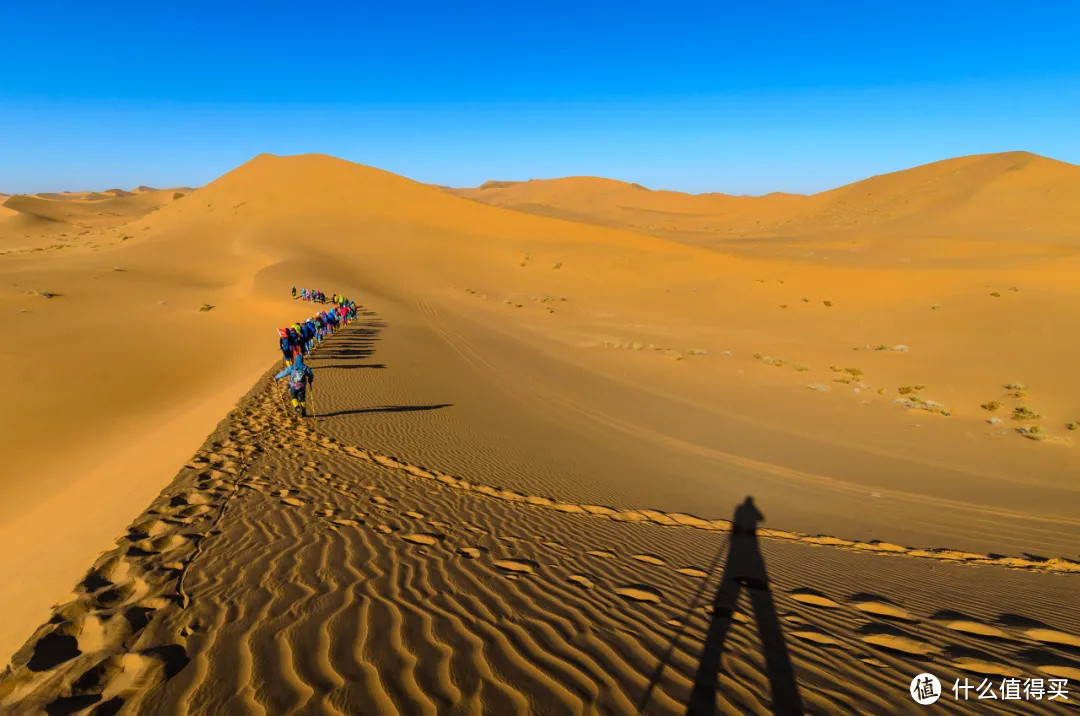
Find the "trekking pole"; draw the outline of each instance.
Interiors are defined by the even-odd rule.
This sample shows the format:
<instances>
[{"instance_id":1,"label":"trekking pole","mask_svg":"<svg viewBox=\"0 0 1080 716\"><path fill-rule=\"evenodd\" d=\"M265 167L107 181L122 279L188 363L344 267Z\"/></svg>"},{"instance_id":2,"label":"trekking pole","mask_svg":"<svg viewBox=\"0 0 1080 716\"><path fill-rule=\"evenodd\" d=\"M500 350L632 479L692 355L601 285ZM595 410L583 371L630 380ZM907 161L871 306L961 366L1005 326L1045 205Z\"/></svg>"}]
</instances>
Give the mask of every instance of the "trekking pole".
<instances>
[{"instance_id":1,"label":"trekking pole","mask_svg":"<svg viewBox=\"0 0 1080 716\"><path fill-rule=\"evenodd\" d=\"M314 394L313 389L313 384L309 383L309 386L308 386L312 412L313 424L317 425L317 412L315 408Z\"/></svg>"}]
</instances>

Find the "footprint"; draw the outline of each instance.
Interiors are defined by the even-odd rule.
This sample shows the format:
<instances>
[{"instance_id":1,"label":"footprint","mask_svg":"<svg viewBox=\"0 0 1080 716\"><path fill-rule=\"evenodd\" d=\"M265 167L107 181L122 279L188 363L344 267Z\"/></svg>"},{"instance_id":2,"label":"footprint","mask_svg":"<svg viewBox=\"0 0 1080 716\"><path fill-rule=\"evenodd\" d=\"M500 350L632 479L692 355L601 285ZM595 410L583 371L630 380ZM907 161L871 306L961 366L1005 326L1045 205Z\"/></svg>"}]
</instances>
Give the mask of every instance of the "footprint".
<instances>
[{"instance_id":1,"label":"footprint","mask_svg":"<svg viewBox=\"0 0 1080 716\"><path fill-rule=\"evenodd\" d=\"M981 651L959 646L952 646L945 649L945 656L960 670L964 672L972 672L988 676L993 675L1009 677L1021 676L1021 670L998 661L991 655Z\"/></svg>"},{"instance_id":2,"label":"footprint","mask_svg":"<svg viewBox=\"0 0 1080 716\"><path fill-rule=\"evenodd\" d=\"M303 501L297 498L286 497L280 499L280 502L284 504L296 507L302 506L304 503Z\"/></svg>"},{"instance_id":3,"label":"footprint","mask_svg":"<svg viewBox=\"0 0 1080 716\"><path fill-rule=\"evenodd\" d=\"M615 593L620 596L626 599L639 602L658 603L662 602L662 595L660 591L653 587L646 585L636 584L632 584L615 588Z\"/></svg>"},{"instance_id":4,"label":"footprint","mask_svg":"<svg viewBox=\"0 0 1080 716\"><path fill-rule=\"evenodd\" d=\"M900 629L882 624L869 624L859 630L860 638L865 642L884 649L913 656L923 656L935 652L936 648L926 642L916 638Z\"/></svg>"},{"instance_id":5,"label":"footprint","mask_svg":"<svg viewBox=\"0 0 1080 716\"><path fill-rule=\"evenodd\" d=\"M1024 631L1024 634L1030 638L1048 644L1080 648L1080 637L1051 628L1032 628Z\"/></svg>"},{"instance_id":6,"label":"footprint","mask_svg":"<svg viewBox=\"0 0 1080 716\"><path fill-rule=\"evenodd\" d=\"M906 610L887 599L877 595L861 593L852 596L850 600L853 606L861 611L885 618L903 621L917 621Z\"/></svg>"},{"instance_id":7,"label":"footprint","mask_svg":"<svg viewBox=\"0 0 1080 716\"><path fill-rule=\"evenodd\" d=\"M1080 637L1054 628L1040 621L1019 615L1008 613L1000 616L996 621L1001 625L1021 630L1025 635L1034 640L1053 645L1076 648L1080 648Z\"/></svg>"},{"instance_id":8,"label":"footprint","mask_svg":"<svg viewBox=\"0 0 1080 716\"><path fill-rule=\"evenodd\" d=\"M666 564L665 560L657 556L648 554L636 554L631 556L632 559L649 564L661 566Z\"/></svg>"},{"instance_id":9,"label":"footprint","mask_svg":"<svg viewBox=\"0 0 1080 716\"><path fill-rule=\"evenodd\" d=\"M444 538L444 535L437 533L410 533L402 536L403 539L412 543L426 545L435 545Z\"/></svg>"},{"instance_id":10,"label":"footprint","mask_svg":"<svg viewBox=\"0 0 1080 716\"><path fill-rule=\"evenodd\" d=\"M675 570L677 573L696 578L705 578L709 575L703 570L692 567L683 567Z\"/></svg>"},{"instance_id":11,"label":"footprint","mask_svg":"<svg viewBox=\"0 0 1080 716\"><path fill-rule=\"evenodd\" d=\"M362 524L362 521L346 518L331 519L331 523L343 526L358 526Z\"/></svg>"},{"instance_id":12,"label":"footprint","mask_svg":"<svg viewBox=\"0 0 1080 716\"><path fill-rule=\"evenodd\" d=\"M538 565L535 561L520 559L507 559L503 560L497 560L493 561L494 566L502 570L519 573L533 573Z\"/></svg>"},{"instance_id":13,"label":"footprint","mask_svg":"<svg viewBox=\"0 0 1080 716\"><path fill-rule=\"evenodd\" d=\"M421 520L425 518L425 515L419 512L415 511L407 511L402 514L408 517L415 519Z\"/></svg>"},{"instance_id":14,"label":"footprint","mask_svg":"<svg viewBox=\"0 0 1080 716\"><path fill-rule=\"evenodd\" d=\"M66 632L72 626L62 627L40 638L35 644L30 658L26 665L29 670L35 672L47 671L78 656L81 652L78 647L78 641L74 635Z\"/></svg>"},{"instance_id":15,"label":"footprint","mask_svg":"<svg viewBox=\"0 0 1080 716\"><path fill-rule=\"evenodd\" d=\"M614 559L618 557L614 552L603 550L591 550L584 553L585 554L591 556L607 559Z\"/></svg>"},{"instance_id":16,"label":"footprint","mask_svg":"<svg viewBox=\"0 0 1080 716\"><path fill-rule=\"evenodd\" d=\"M458 553L470 559L477 559L482 553L482 548L470 547L462 547L457 550Z\"/></svg>"},{"instance_id":17,"label":"footprint","mask_svg":"<svg viewBox=\"0 0 1080 716\"><path fill-rule=\"evenodd\" d=\"M840 641L824 631L811 626L805 626L790 633L795 637L807 641L822 645L841 645Z\"/></svg>"},{"instance_id":18,"label":"footprint","mask_svg":"<svg viewBox=\"0 0 1080 716\"><path fill-rule=\"evenodd\" d=\"M959 612L944 610L936 613L929 618L934 621L940 622L944 628L963 633L988 638L1008 640L1013 638L1007 632L995 626L979 622Z\"/></svg>"},{"instance_id":19,"label":"footprint","mask_svg":"<svg viewBox=\"0 0 1080 716\"><path fill-rule=\"evenodd\" d=\"M595 587L595 583L590 579L584 575L577 574L573 574L568 577L568 580L573 582L587 589L591 589Z\"/></svg>"},{"instance_id":20,"label":"footprint","mask_svg":"<svg viewBox=\"0 0 1080 716\"><path fill-rule=\"evenodd\" d=\"M813 606L832 609L840 607L840 604L830 598L823 593L817 590L809 588L799 588L791 590L790 594L794 600Z\"/></svg>"}]
</instances>

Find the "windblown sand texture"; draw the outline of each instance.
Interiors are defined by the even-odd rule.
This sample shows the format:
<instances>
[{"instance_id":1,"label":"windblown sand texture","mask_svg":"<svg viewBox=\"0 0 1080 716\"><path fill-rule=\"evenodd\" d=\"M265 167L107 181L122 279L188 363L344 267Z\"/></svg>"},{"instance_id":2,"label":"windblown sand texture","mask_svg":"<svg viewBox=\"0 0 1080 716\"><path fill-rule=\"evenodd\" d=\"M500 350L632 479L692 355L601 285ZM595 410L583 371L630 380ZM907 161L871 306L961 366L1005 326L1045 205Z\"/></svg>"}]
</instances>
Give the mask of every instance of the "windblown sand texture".
<instances>
[{"instance_id":1,"label":"windblown sand texture","mask_svg":"<svg viewBox=\"0 0 1080 716\"><path fill-rule=\"evenodd\" d=\"M11 197L0 220L0 321L11 341L5 357L20 373L4 414L0 574L1 647L14 656L0 679L0 711L123 709L141 713L683 712L702 687L702 653L721 654L710 697L724 710L767 712L775 705L777 646L762 625L777 626L805 710L891 713L907 707L912 675L1080 677L1080 488L1072 422L1080 419L1080 344L1068 330L1080 317L1076 222L1080 169L1029 154L953 159L810 197L691 197L664 192L662 231L632 223L658 209L651 191L614 183L611 203L587 197L599 180L556 180L482 189L491 194L562 184L494 207L367 167L321 156L260 157L192 193L113 219L87 218L83 206L155 195ZM289 418L265 371L278 363L273 328L307 315L312 305L287 299L291 284L345 293L371 310L314 355L316 421ZM735 506L749 494L767 518L755 544L768 573L746 577L734 611L714 610ZM64 248L40 248L44 221L82 227ZM717 651L717 613L728 623Z\"/></svg>"}]
</instances>

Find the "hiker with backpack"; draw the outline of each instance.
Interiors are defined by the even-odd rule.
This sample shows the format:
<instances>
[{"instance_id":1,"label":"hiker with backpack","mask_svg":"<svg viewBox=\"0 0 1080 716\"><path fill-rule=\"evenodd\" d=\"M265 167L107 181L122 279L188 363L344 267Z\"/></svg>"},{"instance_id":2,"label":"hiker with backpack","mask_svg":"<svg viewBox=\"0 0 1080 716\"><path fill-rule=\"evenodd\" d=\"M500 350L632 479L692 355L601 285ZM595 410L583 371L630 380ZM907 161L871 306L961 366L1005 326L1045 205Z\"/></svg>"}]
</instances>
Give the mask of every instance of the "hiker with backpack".
<instances>
[{"instance_id":1,"label":"hiker with backpack","mask_svg":"<svg viewBox=\"0 0 1080 716\"><path fill-rule=\"evenodd\" d=\"M291 399L291 404L296 415L303 418L306 414L306 392L308 385L313 384L314 374L310 367L305 364L302 356L297 355L292 364L275 375L275 380L286 378L286 383Z\"/></svg>"},{"instance_id":2,"label":"hiker with backpack","mask_svg":"<svg viewBox=\"0 0 1080 716\"><path fill-rule=\"evenodd\" d=\"M289 334L289 330L284 328L278 328L279 340L279 346L282 353L285 365L289 365L294 357L292 341Z\"/></svg>"}]
</instances>

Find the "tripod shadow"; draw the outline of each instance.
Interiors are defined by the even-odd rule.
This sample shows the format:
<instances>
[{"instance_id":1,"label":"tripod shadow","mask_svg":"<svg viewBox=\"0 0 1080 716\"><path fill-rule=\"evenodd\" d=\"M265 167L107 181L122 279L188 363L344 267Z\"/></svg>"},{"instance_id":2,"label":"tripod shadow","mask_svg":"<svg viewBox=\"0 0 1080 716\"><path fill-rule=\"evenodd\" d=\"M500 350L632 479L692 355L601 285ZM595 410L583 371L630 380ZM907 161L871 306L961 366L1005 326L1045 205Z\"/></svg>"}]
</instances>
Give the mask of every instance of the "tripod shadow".
<instances>
[{"instance_id":1,"label":"tripod shadow","mask_svg":"<svg viewBox=\"0 0 1080 716\"><path fill-rule=\"evenodd\" d=\"M764 519L750 496L735 509L729 549L720 584L713 601L713 610L686 713L694 716L715 714L721 659L739 598L744 589L749 596L765 659L765 668L771 691L773 712L777 714L803 714L803 708L793 668L777 615L766 568L756 533L757 524Z\"/></svg>"}]
</instances>

